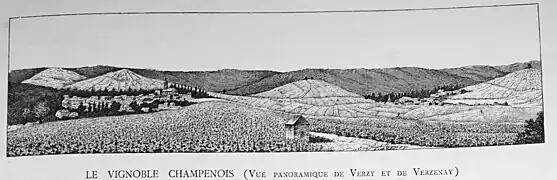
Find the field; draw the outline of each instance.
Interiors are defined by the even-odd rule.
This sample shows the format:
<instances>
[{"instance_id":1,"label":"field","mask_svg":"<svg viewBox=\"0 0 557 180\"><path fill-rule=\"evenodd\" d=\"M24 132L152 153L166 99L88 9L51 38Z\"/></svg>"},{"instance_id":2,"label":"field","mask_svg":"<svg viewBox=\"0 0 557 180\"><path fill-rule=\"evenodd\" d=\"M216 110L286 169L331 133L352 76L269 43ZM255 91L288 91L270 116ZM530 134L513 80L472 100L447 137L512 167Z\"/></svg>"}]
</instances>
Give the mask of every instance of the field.
<instances>
[{"instance_id":1,"label":"field","mask_svg":"<svg viewBox=\"0 0 557 180\"><path fill-rule=\"evenodd\" d=\"M529 106L523 107L519 106L469 105L449 105L439 106L417 105L401 105L378 103L368 99L349 97L302 98L262 98L226 95L217 93L210 93L210 95L216 97L233 102L250 106L281 112L304 115L309 117L324 118L330 117L347 118L388 118L409 119L429 121L462 122L480 122L503 123L522 123L526 120L535 118L537 112L542 110L542 106Z\"/></svg>"},{"instance_id":2,"label":"field","mask_svg":"<svg viewBox=\"0 0 557 180\"><path fill-rule=\"evenodd\" d=\"M485 146L508 145L515 144L517 133L524 131L524 121L535 118L541 107L484 106L450 105L438 106L394 105L374 102L363 98L345 97L303 98L262 98L226 95L214 93L213 96L240 104L244 104L252 107L293 114L301 114L306 116L311 124L312 132L332 134L344 137L352 137L373 140L391 144L405 144L429 147L462 147Z\"/></svg>"},{"instance_id":3,"label":"field","mask_svg":"<svg viewBox=\"0 0 557 180\"><path fill-rule=\"evenodd\" d=\"M339 136L363 138L394 144L406 144L431 147L466 147L483 146L510 145L515 143L517 133L523 131L523 125L519 124L507 124L485 123L473 122L475 123L458 123L430 122L418 120L406 120L386 118L379 118L375 119L367 118L346 119L340 118L309 118L312 125L312 131L331 134L335 134Z\"/></svg>"},{"instance_id":4,"label":"field","mask_svg":"<svg viewBox=\"0 0 557 180\"><path fill-rule=\"evenodd\" d=\"M377 103L372 100L362 98L346 97L305 98L263 98L227 95L216 93L209 93L211 96L238 103L247 105L253 107L258 107L274 111L311 116L326 117L341 117L346 118L369 117L375 117L379 116L386 117L397 117L413 109L419 108L416 106L399 106L388 104Z\"/></svg>"},{"instance_id":5,"label":"field","mask_svg":"<svg viewBox=\"0 0 557 180\"><path fill-rule=\"evenodd\" d=\"M254 97L277 98L313 98L336 97L362 97L362 96L345 90L337 86L318 80L313 80L305 80L293 82L273 89L268 91L253 95Z\"/></svg>"},{"instance_id":6,"label":"field","mask_svg":"<svg viewBox=\"0 0 557 180\"><path fill-rule=\"evenodd\" d=\"M484 106L476 105L478 106L456 105L448 105L446 106L423 106L417 109L415 109L406 113L401 117L408 119L418 119L426 121L455 122L476 122L497 124L500 123L523 123L529 119L535 119L537 116L537 112L542 111L542 106L527 107L505 106Z\"/></svg>"},{"instance_id":7,"label":"field","mask_svg":"<svg viewBox=\"0 0 557 180\"><path fill-rule=\"evenodd\" d=\"M103 117L53 122L24 127L7 133L8 144L7 151L7 156L21 156L59 154L105 153L137 153L160 152L282 152L321 151L320 146L311 144L297 139L287 139L284 134L284 123L286 116L268 111L259 110L240 105L224 102L205 102L174 111L166 111L148 114Z\"/></svg>"}]
</instances>

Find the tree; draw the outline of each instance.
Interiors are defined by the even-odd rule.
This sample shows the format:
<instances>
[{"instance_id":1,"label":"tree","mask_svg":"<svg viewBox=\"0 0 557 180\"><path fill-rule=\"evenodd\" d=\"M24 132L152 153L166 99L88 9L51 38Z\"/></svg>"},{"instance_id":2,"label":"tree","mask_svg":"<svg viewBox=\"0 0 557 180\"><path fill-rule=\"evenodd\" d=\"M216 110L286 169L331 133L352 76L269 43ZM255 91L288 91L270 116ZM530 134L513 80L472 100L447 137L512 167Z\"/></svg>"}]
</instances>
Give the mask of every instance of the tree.
<instances>
[{"instance_id":1,"label":"tree","mask_svg":"<svg viewBox=\"0 0 557 180\"><path fill-rule=\"evenodd\" d=\"M137 113L141 113L142 106L139 105L136 101L132 101L129 106Z\"/></svg>"},{"instance_id":2,"label":"tree","mask_svg":"<svg viewBox=\"0 0 557 180\"><path fill-rule=\"evenodd\" d=\"M44 101L36 104L33 108L32 112L33 116L39 120L39 122L42 122L42 118L46 116L50 111L50 109L47 104L48 103Z\"/></svg>"},{"instance_id":3,"label":"tree","mask_svg":"<svg viewBox=\"0 0 557 180\"><path fill-rule=\"evenodd\" d=\"M79 114L83 114L84 113L86 108L83 104L83 102L80 102L80 104L77 109L77 110Z\"/></svg>"},{"instance_id":4,"label":"tree","mask_svg":"<svg viewBox=\"0 0 557 180\"><path fill-rule=\"evenodd\" d=\"M113 114L117 114L121 107L121 104L115 101L113 101L110 107L110 113Z\"/></svg>"},{"instance_id":5,"label":"tree","mask_svg":"<svg viewBox=\"0 0 557 180\"><path fill-rule=\"evenodd\" d=\"M33 115L30 109L28 108L24 108L22 113L23 123L30 122L30 119L32 119Z\"/></svg>"},{"instance_id":6,"label":"tree","mask_svg":"<svg viewBox=\"0 0 557 180\"><path fill-rule=\"evenodd\" d=\"M544 128L544 116L543 111L538 113L538 116L535 121L531 119L526 121L527 125L525 126L525 130L517 135L517 144L525 144L540 143L544 143L545 141Z\"/></svg>"}]
</instances>

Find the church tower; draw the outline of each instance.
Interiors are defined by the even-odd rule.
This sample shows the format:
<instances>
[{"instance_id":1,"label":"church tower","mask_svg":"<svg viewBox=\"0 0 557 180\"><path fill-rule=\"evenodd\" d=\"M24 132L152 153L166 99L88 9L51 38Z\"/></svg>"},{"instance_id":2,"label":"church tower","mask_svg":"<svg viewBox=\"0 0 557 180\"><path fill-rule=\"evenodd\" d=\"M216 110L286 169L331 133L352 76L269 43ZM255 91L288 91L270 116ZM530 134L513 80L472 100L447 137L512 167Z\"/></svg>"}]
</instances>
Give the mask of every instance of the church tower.
<instances>
[{"instance_id":1,"label":"church tower","mask_svg":"<svg viewBox=\"0 0 557 180\"><path fill-rule=\"evenodd\" d=\"M166 77L165 76L164 85L164 89L167 89L168 87L168 81Z\"/></svg>"}]
</instances>

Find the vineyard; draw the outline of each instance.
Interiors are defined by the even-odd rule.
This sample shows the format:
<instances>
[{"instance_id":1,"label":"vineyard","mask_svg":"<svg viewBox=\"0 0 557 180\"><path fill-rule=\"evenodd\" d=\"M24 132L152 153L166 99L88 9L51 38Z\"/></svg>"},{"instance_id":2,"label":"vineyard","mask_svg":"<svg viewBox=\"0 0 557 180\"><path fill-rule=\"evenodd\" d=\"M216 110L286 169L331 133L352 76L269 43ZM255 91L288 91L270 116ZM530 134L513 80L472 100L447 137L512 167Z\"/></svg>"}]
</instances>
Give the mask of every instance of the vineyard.
<instances>
[{"instance_id":1,"label":"vineyard","mask_svg":"<svg viewBox=\"0 0 557 180\"><path fill-rule=\"evenodd\" d=\"M341 136L362 138L395 144L408 144L421 146L438 147L449 147L447 148L460 147L489 146L502 145L510 145L516 143L516 134L523 131L524 126L515 124L474 123L454 123L432 122L426 122L415 120L395 120L386 118L376 119L363 118L350 120L337 118L322 118L316 119L310 118L309 121L312 125L312 131L317 132L333 134Z\"/></svg>"},{"instance_id":2,"label":"vineyard","mask_svg":"<svg viewBox=\"0 0 557 180\"><path fill-rule=\"evenodd\" d=\"M294 98L290 99L286 98L262 98L226 95L217 93L209 93L211 96L250 106L263 108L275 111L312 116L342 117L345 118L368 117L375 117L379 116L386 117L397 117L403 114L419 107L415 106L399 106L391 104L375 103L374 101L362 98L344 97L305 98Z\"/></svg>"},{"instance_id":3,"label":"vineyard","mask_svg":"<svg viewBox=\"0 0 557 180\"><path fill-rule=\"evenodd\" d=\"M22 156L64 154L99 153L131 153L172 152L188 153L201 152L287 152L320 151L322 147L297 139L286 139L284 132L284 126L285 116L273 112L254 109L241 105L219 102L207 102L186 107L176 111L165 111L147 114L101 117L44 123L19 129L9 132L7 136L8 141L7 156Z\"/></svg>"},{"instance_id":4,"label":"vineyard","mask_svg":"<svg viewBox=\"0 0 557 180\"><path fill-rule=\"evenodd\" d=\"M243 96L236 96L217 93L208 93L212 96L233 102L253 107L262 108L278 112L282 112L294 114L299 114L311 117L320 117L325 118L329 117L346 118L387 118L410 119L429 121L462 122L481 122L504 123L523 123L525 120L535 118L537 112L541 111L541 106L521 107L499 105L495 106L491 105L455 105L433 106L409 105L401 105L378 103L371 100L362 98L344 97L304 98L262 98Z\"/></svg>"}]
</instances>

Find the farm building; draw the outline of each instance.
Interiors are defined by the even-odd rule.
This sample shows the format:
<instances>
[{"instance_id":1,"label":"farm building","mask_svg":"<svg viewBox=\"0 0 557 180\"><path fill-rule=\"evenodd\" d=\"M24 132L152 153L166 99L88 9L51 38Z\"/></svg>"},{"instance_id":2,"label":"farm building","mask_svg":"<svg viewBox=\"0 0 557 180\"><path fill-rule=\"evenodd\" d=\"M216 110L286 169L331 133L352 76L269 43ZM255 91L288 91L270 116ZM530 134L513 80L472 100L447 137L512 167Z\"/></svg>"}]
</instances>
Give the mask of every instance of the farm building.
<instances>
[{"instance_id":1,"label":"farm building","mask_svg":"<svg viewBox=\"0 0 557 180\"><path fill-rule=\"evenodd\" d=\"M309 128L309 123L303 116L299 115L294 115L296 116L291 116L285 124L286 133L286 137L289 138L297 138L309 140L309 132L308 134Z\"/></svg>"}]
</instances>

